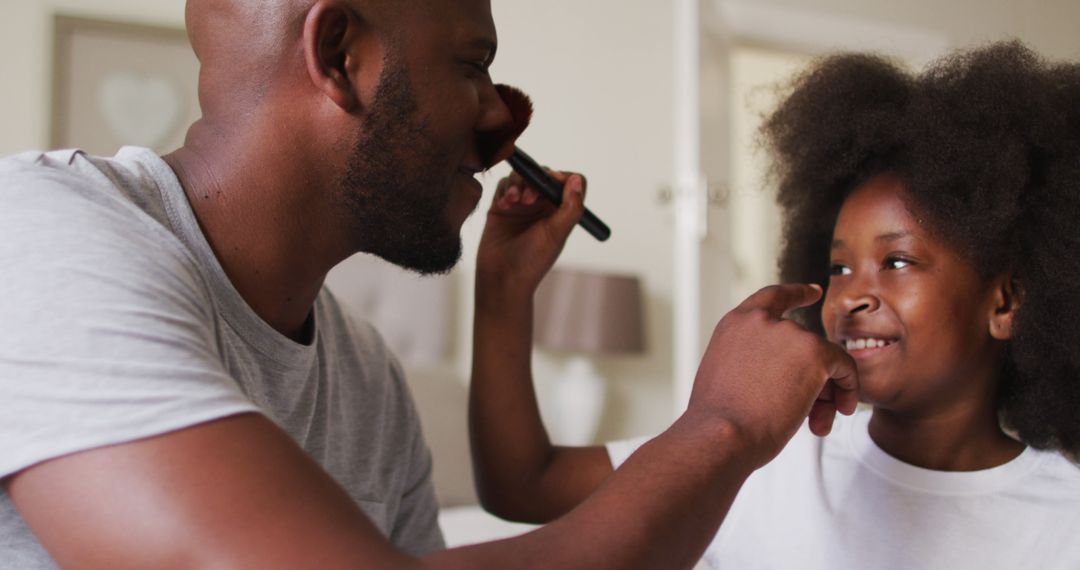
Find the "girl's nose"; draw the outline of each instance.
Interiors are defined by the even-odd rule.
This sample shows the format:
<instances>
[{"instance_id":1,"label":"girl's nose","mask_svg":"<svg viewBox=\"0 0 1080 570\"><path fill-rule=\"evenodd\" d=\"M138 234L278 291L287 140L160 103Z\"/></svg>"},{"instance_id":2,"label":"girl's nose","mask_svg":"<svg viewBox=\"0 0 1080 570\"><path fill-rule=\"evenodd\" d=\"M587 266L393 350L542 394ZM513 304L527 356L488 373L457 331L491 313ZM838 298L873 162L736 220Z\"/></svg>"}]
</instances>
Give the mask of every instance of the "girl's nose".
<instances>
[{"instance_id":1,"label":"girl's nose","mask_svg":"<svg viewBox=\"0 0 1080 570\"><path fill-rule=\"evenodd\" d=\"M860 313L871 313L877 310L880 306L880 301L877 296L867 292L860 292L858 293L842 295L840 301L843 312L848 315L854 315Z\"/></svg>"}]
</instances>

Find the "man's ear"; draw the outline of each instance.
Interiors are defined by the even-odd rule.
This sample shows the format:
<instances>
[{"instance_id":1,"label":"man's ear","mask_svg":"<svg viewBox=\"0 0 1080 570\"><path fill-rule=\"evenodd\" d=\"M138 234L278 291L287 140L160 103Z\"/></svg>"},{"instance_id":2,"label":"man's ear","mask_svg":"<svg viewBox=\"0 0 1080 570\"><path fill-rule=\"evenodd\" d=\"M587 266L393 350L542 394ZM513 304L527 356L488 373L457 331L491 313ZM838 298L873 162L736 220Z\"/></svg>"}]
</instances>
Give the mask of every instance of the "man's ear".
<instances>
[{"instance_id":1,"label":"man's ear","mask_svg":"<svg viewBox=\"0 0 1080 570\"><path fill-rule=\"evenodd\" d=\"M360 104L360 95L356 83L360 62L355 52L358 44L361 24L357 19L358 15L340 0L317 1L306 15L301 42L308 73L312 83L344 111L351 112Z\"/></svg>"},{"instance_id":2,"label":"man's ear","mask_svg":"<svg viewBox=\"0 0 1080 570\"><path fill-rule=\"evenodd\" d=\"M993 279L993 301L989 324L989 331L992 337L999 340L1007 340L1012 337L1014 320L1022 302L1023 293L1017 280L1010 274L1004 274Z\"/></svg>"}]
</instances>

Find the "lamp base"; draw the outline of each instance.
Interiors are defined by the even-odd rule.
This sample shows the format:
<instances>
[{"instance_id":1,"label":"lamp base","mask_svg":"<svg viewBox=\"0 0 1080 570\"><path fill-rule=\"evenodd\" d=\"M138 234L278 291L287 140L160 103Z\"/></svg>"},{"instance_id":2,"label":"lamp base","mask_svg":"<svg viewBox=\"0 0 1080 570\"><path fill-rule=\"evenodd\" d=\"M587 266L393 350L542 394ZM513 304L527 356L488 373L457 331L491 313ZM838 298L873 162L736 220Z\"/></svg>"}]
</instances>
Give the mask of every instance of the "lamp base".
<instances>
[{"instance_id":1,"label":"lamp base","mask_svg":"<svg viewBox=\"0 0 1080 570\"><path fill-rule=\"evenodd\" d=\"M593 444L598 430L606 394L606 383L597 370L591 359L581 356L574 356L567 363L562 375L547 379L540 384L541 414L552 442L557 445L584 446Z\"/></svg>"}]
</instances>

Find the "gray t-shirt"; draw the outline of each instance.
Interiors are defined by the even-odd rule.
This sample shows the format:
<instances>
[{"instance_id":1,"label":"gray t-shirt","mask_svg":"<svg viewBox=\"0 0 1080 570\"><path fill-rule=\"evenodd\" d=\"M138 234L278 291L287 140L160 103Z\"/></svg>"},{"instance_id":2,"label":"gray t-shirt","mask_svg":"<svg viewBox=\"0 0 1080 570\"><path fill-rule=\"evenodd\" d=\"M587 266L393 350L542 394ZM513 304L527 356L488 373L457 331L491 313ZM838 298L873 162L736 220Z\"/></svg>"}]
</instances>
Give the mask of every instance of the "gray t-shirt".
<instances>
[{"instance_id":1,"label":"gray t-shirt","mask_svg":"<svg viewBox=\"0 0 1080 570\"><path fill-rule=\"evenodd\" d=\"M401 369L373 327L351 321L324 287L313 310L315 337L310 345L298 344L275 331L252 311L228 280L201 231L177 178L165 162L148 149L125 148L111 159L91 157L77 151L20 154L0 161L0 479L57 456L157 435L243 412L261 412L285 430L346 489L352 498L394 544L408 553L422 554L443 548L430 476L431 461ZM0 487L0 568L48 568L54 565Z\"/></svg>"}]
</instances>

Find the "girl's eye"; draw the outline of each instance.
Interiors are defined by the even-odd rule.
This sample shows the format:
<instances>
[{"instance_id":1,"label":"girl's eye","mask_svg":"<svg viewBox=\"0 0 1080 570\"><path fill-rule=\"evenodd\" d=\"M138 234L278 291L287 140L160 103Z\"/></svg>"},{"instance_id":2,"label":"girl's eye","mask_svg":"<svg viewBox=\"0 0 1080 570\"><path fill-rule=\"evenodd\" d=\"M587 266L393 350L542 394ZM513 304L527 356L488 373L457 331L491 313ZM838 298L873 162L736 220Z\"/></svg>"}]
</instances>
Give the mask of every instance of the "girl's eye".
<instances>
[{"instance_id":1,"label":"girl's eye","mask_svg":"<svg viewBox=\"0 0 1080 570\"><path fill-rule=\"evenodd\" d=\"M852 270L849 267L839 264L834 263L830 265L830 269L829 273L833 276L837 276L850 275Z\"/></svg>"},{"instance_id":2,"label":"girl's eye","mask_svg":"<svg viewBox=\"0 0 1080 570\"><path fill-rule=\"evenodd\" d=\"M884 264L885 268L890 269L901 269L911 265L911 261L901 258L895 257L891 257L886 259Z\"/></svg>"}]
</instances>

